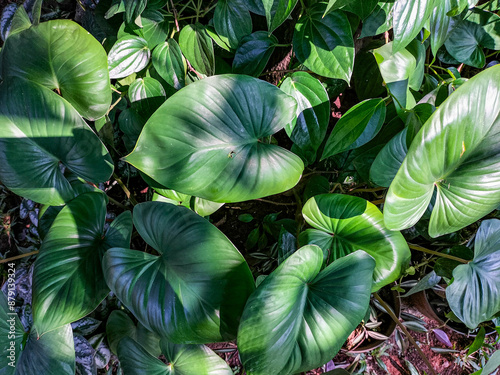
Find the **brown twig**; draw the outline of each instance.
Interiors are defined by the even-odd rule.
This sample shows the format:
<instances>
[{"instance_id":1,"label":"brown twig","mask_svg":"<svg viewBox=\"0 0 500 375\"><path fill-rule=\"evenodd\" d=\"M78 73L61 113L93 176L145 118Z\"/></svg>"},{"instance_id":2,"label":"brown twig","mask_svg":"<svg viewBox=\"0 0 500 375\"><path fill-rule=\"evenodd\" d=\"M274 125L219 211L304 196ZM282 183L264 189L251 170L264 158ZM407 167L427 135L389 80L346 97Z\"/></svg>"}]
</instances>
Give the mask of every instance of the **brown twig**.
<instances>
[{"instance_id":1,"label":"brown twig","mask_svg":"<svg viewBox=\"0 0 500 375\"><path fill-rule=\"evenodd\" d=\"M391 317L398 326L405 334L408 338L410 342L414 345L417 351L426 364L429 370L433 375L437 375L433 367L419 346L403 324L401 323L399 319L394 313L390 307L385 303L377 293L373 293L375 298L382 306Z\"/></svg>"},{"instance_id":2,"label":"brown twig","mask_svg":"<svg viewBox=\"0 0 500 375\"><path fill-rule=\"evenodd\" d=\"M409 244L408 244L410 249L411 249L434 255L441 257L446 258L457 261L461 263L466 264L470 262L468 261L448 254L442 253L428 249L422 247L417 245Z\"/></svg>"},{"instance_id":3,"label":"brown twig","mask_svg":"<svg viewBox=\"0 0 500 375\"><path fill-rule=\"evenodd\" d=\"M262 199L254 199L258 201L259 201L276 205L287 206L297 205L298 204L294 202L292 203L287 203L275 202L270 200Z\"/></svg>"},{"instance_id":4,"label":"brown twig","mask_svg":"<svg viewBox=\"0 0 500 375\"><path fill-rule=\"evenodd\" d=\"M0 264L7 263L11 261L19 259L33 255L38 254L39 252L37 249L36 251L28 252L30 253L23 254L9 258L1 260L0 259Z\"/></svg>"}]
</instances>

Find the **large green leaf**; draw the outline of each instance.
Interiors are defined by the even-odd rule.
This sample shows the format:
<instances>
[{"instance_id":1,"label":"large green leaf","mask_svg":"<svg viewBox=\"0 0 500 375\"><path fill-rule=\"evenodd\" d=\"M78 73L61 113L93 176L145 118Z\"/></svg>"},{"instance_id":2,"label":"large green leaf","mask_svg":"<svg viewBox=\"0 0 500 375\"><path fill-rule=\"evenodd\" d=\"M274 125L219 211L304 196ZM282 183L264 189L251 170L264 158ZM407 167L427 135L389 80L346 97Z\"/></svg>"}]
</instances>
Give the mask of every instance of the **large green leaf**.
<instances>
[{"instance_id":1,"label":"large green leaf","mask_svg":"<svg viewBox=\"0 0 500 375\"><path fill-rule=\"evenodd\" d=\"M133 250L118 248L108 250L104 256L103 267L108 285L118 297L147 328L176 343L204 343L218 341L234 337L245 302L254 287L253 279L247 264L239 252L222 233L206 220L184 207L160 202L146 202L136 206L134 210L134 225L146 242L159 252L159 256Z\"/></svg>"},{"instance_id":2,"label":"large green leaf","mask_svg":"<svg viewBox=\"0 0 500 375\"><path fill-rule=\"evenodd\" d=\"M168 99L149 120L145 126L134 150L125 160L150 176L161 184L182 193L196 196L216 202L236 202L276 194L291 188L298 182L303 169L303 163L296 155L275 145L264 143L259 140L274 134L294 119L296 107L296 101L269 83L245 75L221 75L207 78L189 85Z\"/></svg>"},{"instance_id":3,"label":"large green leaf","mask_svg":"<svg viewBox=\"0 0 500 375\"><path fill-rule=\"evenodd\" d=\"M248 11L245 6L244 2L236 0L218 0L213 19L215 29L218 34L223 40L223 41L233 49L237 48L242 38L248 35L252 32L252 19Z\"/></svg>"},{"instance_id":4,"label":"large green leaf","mask_svg":"<svg viewBox=\"0 0 500 375\"><path fill-rule=\"evenodd\" d=\"M124 2L125 12L125 18L127 23L135 23L141 26L140 19L141 13L145 10L148 0L120 0Z\"/></svg>"},{"instance_id":5,"label":"large green leaf","mask_svg":"<svg viewBox=\"0 0 500 375\"><path fill-rule=\"evenodd\" d=\"M498 119L500 96L499 80L500 76L500 66L495 66L480 73L462 85L435 111L415 138L402 165L389 189L384 208L384 216L387 227L393 230L400 230L416 224L427 208L435 189L436 200L429 224L429 234L434 237L456 231L476 221L496 208L500 202L500 155L498 149L500 138L500 123Z\"/></svg>"},{"instance_id":6,"label":"large green leaf","mask_svg":"<svg viewBox=\"0 0 500 375\"><path fill-rule=\"evenodd\" d=\"M196 71L209 76L214 74L215 70L215 60L214 49L212 40L206 31L204 26L199 23L194 24L187 24L181 31L179 37L179 45L184 55Z\"/></svg>"},{"instance_id":7,"label":"large green leaf","mask_svg":"<svg viewBox=\"0 0 500 375\"><path fill-rule=\"evenodd\" d=\"M152 59L153 66L161 77L171 86L178 90L185 86L187 67L186 61L177 42L173 39L169 39L169 40L155 48L153 52Z\"/></svg>"},{"instance_id":8,"label":"large green leaf","mask_svg":"<svg viewBox=\"0 0 500 375\"><path fill-rule=\"evenodd\" d=\"M321 158L324 159L333 155L349 150L357 148L365 144L375 137L381 128L385 120L386 112L386 107L384 99L370 99L357 104L348 110L340 119L335 126L326 143L323 154Z\"/></svg>"},{"instance_id":9,"label":"large green leaf","mask_svg":"<svg viewBox=\"0 0 500 375\"><path fill-rule=\"evenodd\" d=\"M430 33L431 47L432 53L436 56L439 49L445 42L454 26L454 20L448 14L453 8L456 3L456 0L441 0L436 3L436 6L431 15L430 20Z\"/></svg>"},{"instance_id":10,"label":"large green leaf","mask_svg":"<svg viewBox=\"0 0 500 375\"><path fill-rule=\"evenodd\" d=\"M310 69L315 73L325 77L342 79L349 83L352 72L354 63L354 43L350 24L348 19L342 11L334 11L329 13L323 17L326 4L322 3L318 3L307 10L305 14L300 18L296 25L293 40L293 48L298 60Z\"/></svg>"},{"instance_id":11,"label":"large green leaf","mask_svg":"<svg viewBox=\"0 0 500 375\"><path fill-rule=\"evenodd\" d=\"M138 72L145 68L149 62L151 52L145 39L137 36L125 36L117 41L110 50L108 55L109 73L110 78L124 78L135 72Z\"/></svg>"},{"instance_id":12,"label":"large green leaf","mask_svg":"<svg viewBox=\"0 0 500 375\"><path fill-rule=\"evenodd\" d=\"M265 31L258 31L243 38L240 45L237 50L233 62L232 69L234 73L245 74L256 77L260 75L264 69L278 42L275 36Z\"/></svg>"},{"instance_id":13,"label":"large green leaf","mask_svg":"<svg viewBox=\"0 0 500 375\"><path fill-rule=\"evenodd\" d=\"M0 362L0 375L24 375L29 374L50 375L54 374L75 375L75 352L71 325L67 325L37 338L36 330L26 333L15 311L12 298L8 298L0 291L0 346L3 358ZM25 346L22 342L27 335L27 340Z\"/></svg>"},{"instance_id":14,"label":"large green leaf","mask_svg":"<svg viewBox=\"0 0 500 375\"><path fill-rule=\"evenodd\" d=\"M312 164L316 159L316 152L325 137L330 117L330 107L328 94L320 81L305 72L295 72L284 80L280 88L286 93L294 97L298 104L296 114L298 115L291 122L285 126L285 130L290 138L301 150L305 154L308 161Z\"/></svg>"},{"instance_id":15,"label":"large green leaf","mask_svg":"<svg viewBox=\"0 0 500 375\"><path fill-rule=\"evenodd\" d=\"M482 222L475 238L474 257L472 261L467 264L462 264L456 267L453 272L453 281L446 289L446 296L451 309L459 319L463 321L470 329L474 329L481 323L492 319L500 310L500 219L490 219Z\"/></svg>"},{"instance_id":16,"label":"large green leaf","mask_svg":"<svg viewBox=\"0 0 500 375\"><path fill-rule=\"evenodd\" d=\"M7 39L2 50L0 76L5 80L10 77L18 77L46 87L51 90L58 89L63 97L84 117L93 120L103 116L109 108L111 101L111 95L106 52L97 40L92 37L89 33L77 24L68 20L52 20L14 34Z\"/></svg>"},{"instance_id":17,"label":"large green leaf","mask_svg":"<svg viewBox=\"0 0 500 375\"><path fill-rule=\"evenodd\" d=\"M360 249L365 251L375 259L376 265L373 275L374 283L372 289L377 290L397 279L408 264L410 256L408 245L400 232L387 230L383 222L383 215L376 206L362 198L338 194L324 194L315 196L307 201L303 208L303 215L307 223L317 229L308 229L299 236L299 243L303 245L311 243L320 246L331 261L342 257Z\"/></svg>"},{"instance_id":18,"label":"large green leaf","mask_svg":"<svg viewBox=\"0 0 500 375\"><path fill-rule=\"evenodd\" d=\"M160 340L161 352L165 357L167 364L156 358L146 351L136 342L130 338L125 338L118 344L118 354L124 373L132 375L141 375L146 374L157 375L233 375L233 372L226 362L210 349L203 345L185 345L173 344L164 339Z\"/></svg>"},{"instance_id":19,"label":"large green leaf","mask_svg":"<svg viewBox=\"0 0 500 375\"><path fill-rule=\"evenodd\" d=\"M375 9L375 8L379 0L351 0L346 3L341 9L345 11L351 12L359 17L363 20L369 16Z\"/></svg>"},{"instance_id":20,"label":"large green leaf","mask_svg":"<svg viewBox=\"0 0 500 375\"><path fill-rule=\"evenodd\" d=\"M282 375L302 372L322 365L333 358L344 342L364 316L369 303L372 274L375 263L371 257L364 252L359 251L337 260L321 271L323 264L323 253L317 246L311 245L299 249L289 257L263 281L249 299L244 311L238 334L238 347L243 364L248 375Z\"/></svg>"},{"instance_id":21,"label":"large green leaf","mask_svg":"<svg viewBox=\"0 0 500 375\"><path fill-rule=\"evenodd\" d=\"M393 9L393 29L394 35L393 52L396 53L406 47L420 32L425 23L431 15L435 6L435 0L396 0Z\"/></svg>"},{"instance_id":22,"label":"large green leaf","mask_svg":"<svg viewBox=\"0 0 500 375\"><path fill-rule=\"evenodd\" d=\"M129 246L132 228L132 222L130 212L125 213L117 217L111 224L106 234L104 228L106 213L106 196L101 193L85 193L70 201L57 216L49 232L45 238L34 266L33 277L33 319L39 335L80 319L94 310L109 292L104 277L101 265L103 255L106 250L116 246L125 247Z\"/></svg>"},{"instance_id":23,"label":"large green leaf","mask_svg":"<svg viewBox=\"0 0 500 375\"><path fill-rule=\"evenodd\" d=\"M59 205L73 198L76 194L61 170L61 164L85 180L95 183L107 181L112 173L113 165L110 156L101 141L69 103L52 91L37 84L14 77L4 82L0 87L0 161L0 180L16 194L44 204Z\"/></svg>"},{"instance_id":24,"label":"large green leaf","mask_svg":"<svg viewBox=\"0 0 500 375\"><path fill-rule=\"evenodd\" d=\"M146 329L140 322L136 325L128 315L124 311L116 310L109 315L106 326L106 335L110 350L117 355L118 351L118 345L121 340L126 337L133 339L137 343L141 345L147 352L156 357L161 354L160 344L160 337L154 333Z\"/></svg>"}]
</instances>

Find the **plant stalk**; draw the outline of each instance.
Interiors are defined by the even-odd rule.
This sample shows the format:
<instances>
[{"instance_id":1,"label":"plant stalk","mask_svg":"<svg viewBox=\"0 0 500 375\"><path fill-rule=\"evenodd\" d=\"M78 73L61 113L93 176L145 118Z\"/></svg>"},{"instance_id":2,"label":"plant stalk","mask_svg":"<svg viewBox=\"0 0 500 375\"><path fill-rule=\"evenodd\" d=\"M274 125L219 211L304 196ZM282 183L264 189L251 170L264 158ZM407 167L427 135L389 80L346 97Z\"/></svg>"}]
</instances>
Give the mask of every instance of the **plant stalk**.
<instances>
[{"instance_id":1,"label":"plant stalk","mask_svg":"<svg viewBox=\"0 0 500 375\"><path fill-rule=\"evenodd\" d=\"M400 321L389 306L385 303L377 293L373 293L374 296L391 317L393 320L405 334L408 338L410 342L414 345L417 351L426 364L429 370L433 375L437 375L434 369L428 359L414 339L410 334L406 328Z\"/></svg>"},{"instance_id":2,"label":"plant stalk","mask_svg":"<svg viewBox=\"0 0 500 375\"><path fill-rule=\"evenodd\" d=\"M419 251L433 255L449 259L457 261L461 263L465 264L469 263L469 261L447 254L442 253L428 249L421 247L416 245L408 244L410 249Z\"/></svg>"},{"instance_id":3,"label":"plant stalk","mask_svg":"<svg viewBox=\"0 0 500 375\"><path fill-rule=\"evenodd\" d=\"M118 183L126 195L127 197L134 206L138 204L138 203L135 198L130 192L123 182L121 180L116 174L117 173L113 173L113 177Z\"/></svg>"},{"instance_id":4,"label":"plant stalk","mask_svg":"<svg viewBox=\"0 0 500 375\"><path fill-rule=\"evenodd\" d=\"M39 252L37 249L36 251L28 252L30 253L23 254L9 258L1 260L0 259L0 264L7 263L11 261L12 261L26 257L40 253Z\"/></svg>"}]
</instances>

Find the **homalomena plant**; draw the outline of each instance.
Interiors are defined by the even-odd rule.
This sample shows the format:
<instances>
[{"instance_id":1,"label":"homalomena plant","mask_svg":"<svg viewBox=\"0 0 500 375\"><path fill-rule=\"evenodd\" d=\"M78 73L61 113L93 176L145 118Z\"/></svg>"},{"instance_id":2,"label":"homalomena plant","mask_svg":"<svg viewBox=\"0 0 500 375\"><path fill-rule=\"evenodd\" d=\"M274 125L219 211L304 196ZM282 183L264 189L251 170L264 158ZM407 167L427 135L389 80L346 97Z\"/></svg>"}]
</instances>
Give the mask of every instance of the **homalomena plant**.
<instances>
[{"instance_id":1,"label":"homalomena plant","mask_svg":"<svg viewBox=\"0 0 500 375\"><path fill-rule=\"evenodd\" d=\"M40 22L41 0L7 7L0 21L0 34L5 41L0 56L0 182L14 193L43 205L38 227L42 242L33 267L33 300L23 302L15 291L0 299L0 347L15 355L8 363L0 362L0 374L52 374L97 373L94 355L104 345L119 357L121 370L126 374L232 374L232 369L204 344L235 339L247 374L295 374L329 362L366 314L370 294L402 278L411 261L408 240L439 249L439 242L466 243L476 234L474 259L454 268L446 294L452 311L471 329L499 315L497 208L500 203L498 128L500 67L492 67L500 44L498 1L364 0L341 1L289 0L182 0L101 1L95 10L86 9L82 27L69 19ZM267 264L262 269L242 243L239 249L207 218L227 203L235 204L213 221L222 229L242 200L256 208L239 216L242 223L257 219L246 243L256 245ZM351 81L360 102L345 100L341 118L332 126L332 103ZM260 214L260 204L277 202L285 212ZM126 197L116 194L119 185Z\"/></svg>"}]
</instances>

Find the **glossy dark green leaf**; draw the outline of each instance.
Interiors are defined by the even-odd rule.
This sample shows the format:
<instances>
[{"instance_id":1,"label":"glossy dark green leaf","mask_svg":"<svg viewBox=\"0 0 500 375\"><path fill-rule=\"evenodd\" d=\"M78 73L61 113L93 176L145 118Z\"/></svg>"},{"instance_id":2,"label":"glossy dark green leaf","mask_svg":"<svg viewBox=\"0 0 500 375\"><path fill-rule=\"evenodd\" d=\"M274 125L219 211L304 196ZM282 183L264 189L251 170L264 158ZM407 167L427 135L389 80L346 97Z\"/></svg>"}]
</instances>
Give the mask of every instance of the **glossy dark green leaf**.
<instances>
[{"instance_id":1,"label":"glossy dark green leaf","mask_svg":"<svg viewBox=\"0 0 500 375\"><path fill-rule=\"evenodd\" d=\"M224 205L224 203L220 203L211 201L198 197L193 197L191 203L193 211L197 213L199 215L203 217L211 215Z\"/></svg>"},{"instance_id":2,"label":"glossy dark green leaf","mask_svg":"<svg viewBox=\"0 0 500 375\"><path fill-rule=\"evenodd\" d=\"M135 23L141 26L140 21L136 20L141 16L141 13L145 10L148 0L123 0L125 7L125 18L127 23Z\"/></svg>"},{"instance_id":3,"label":"glossy dark green leaf","mask_svg":"<svg viewBox=\"0 0 500 375\"><path fill-rule=\"evenodd\" d=\"M97 40L92 37L89 33L77 24L68 20L52 20L14 34L7 39L2 49L0 74L5 81L10 77L18 77L46 87L51 90L56 89L60 91L62 97L68 101L83 117L92 120L102 117L108 109L111 102L111 94L107 64L106 52Z\"/></svg>"},{"instance_id":4,"label":"glossy dark green leaf","mask_svg":"<svg viewBox=\"0 0 500 375\"><path fill-rule=\"evenodd\" d=\"M0 36L3 41L5 41L10 31L12 20L19 6L15 3L10 3L12 4L7 4L3 10L0 16Z\"/></svg>"},{"instance_id":5,"label":"glossy dark green leaf","mask_svg":"<svg viewBox=\"0 0 500 375\"><path fill-rule=\"evenodd\" d=\"M410 88L416 91L420 90L424 75L425 48L418 40L414 40L410 45L397 52L393 52L393 42L388 43L377 49L373 52L377 61L382 76L389 91L396 101L396 107L400 112L403 109L410 109L414 107L416 103L415 99L410 90Z\"/></svg>"},{"instance_id":6,"label":"glossy dark green leaf","mask_svg":"<svg viewBox=\"0 0 500 375\"><path fill-rule=\"evenodd\" d=\"M369 45L366 50L359 51L356 55L352 79L355 91L359 101L374 98L381 97L386 93L386 89L383 85L383 80L375 58L371 50L380 45Z\"/></svg>"},{"instance_id":7,"label":"glossy dark green leaf","mask_svg":"<svg viewBox=\"0 0 500 375\"><path fill-rule=\"evenodd\" d=\"M406 127L389 141L377 155L370 169L370 179L377 185L385 187L389 187L397 173L407 153L408 148L416 134L431 115L436 108L431 105L426 103L422 103L417 105L409 112L406 123Z\"/></svg>"},{"instance_id":8,"label":"glossy dark green leaf","mask_svg":"<svg viewBox=\"0 0 500 375\"><path fill-rule=\"evenodd\" d=\"M162 353L165 357L167 364L148 353L145 349L132 339L127 337L120 341L118 345L118 354L124 373L132 375L141 375L145 374L152 375L232 375L233 372L226 362L210 349L203 345L183 345L173 344L164 339L160 341Z\"/></svg>"},{"instance_id":9,"label":"glossy dark green leaf","mask_svg":"<svg viewBox=\"0 0 500 375\"><path fill-rule=\"evenodd\" d=\"M131 151L134 147L141 132L147 120L144 116L139 113L136 109L132 108L128 108L121 112L118 118L118 122L120 129L124 134L123 140L127 150Z\"/></svg>"},{"instance_id":10,"label":"glossy dark green leaf","mask_svg":"<svg viewBox=\"0 0 500 375\"><path fill-rule=\"evenodd\" d=\"M204 26L199 23L186 25L181 31L179 37L179 45L184 55L196 71L209 76L214 74L215 64L214 49L212 40L205 30Z\"/></svg>"},{"instance_id":11,"label":"glossy dark green leaf","mask_svg":"<svg viewBox=\"0 0 500 375\"><path fill-rule=\"evenodd\" d=\"M156 10L152 10L146 9L141 16L141 19L143 27L139 29L139 34L147 41L149 49L151 50L158 45L164 42L167 38L169 34L170 28L169 19L163 15L160 11Z\"/></svg>"},{"instance_id":12,"label":"glossy dark green leaf","mask_svg":"<svg viewBox=\"0 0 500 375\"><path fill-rule=\"evenodd\" d=\"M316 195L329 193L330 189L330 184L327 178L323 176L317 175L313 175L307 182L306 187L305 185L303 199L305 201Z\"/></svg>"},{"instance_id":13,"label":"glossy dark green leaf","mask_svg":"<svg viewBox=\"0 0 500 375\"><path fill-rule=\"evenodd\" d=\"M113 165L110 157L104 145L71 105L55 93L48 89L34 83L17 78L12 78L0 85L0 160L0 178L5 186L17 194L43 204L59 205L73 198L76 194L61 170L60 163L85 180L95 183L107 181L112 173Z\"/></svg>"},{"instance_id":14,"label":"glossy dark green leaf","mask_svg":"<svg viewBox=\"0 0 500 375\"><path fill-rule=\"evenodd\" d=\"M66 375L75 375L75 353L71 325L66 325L54 331L48 333L40 337L37 337L36 330L32 330L30 334L26 333L13 307L9 303L7 297L0 291L0 345L3 357L0 363L0 373L3 375L23 375L28 374L51 375L55 374ZM23 348L23 340L25 335L28 335L26 343Z\"/></svg>"},{"instance_id":15,"label":"glossy dark green leaf","mask_svg":"<svg viewBox=\"0 0 500 375\"><path fill-rule=\"evenodd\" d=\"M485 366L484 366L482 370L481 375L489 375L495 371L496 370L497 370L500 365L500 351L496 350L491 356Z\"/></svg>"},{"instance_id":16,"label":"glossy dark green leaf","mask_svg":"<svg viewBox=\"0 0 500 375\"><path fill-rule=\"evenodd\" d=\"M442 257L438 258L434 265L434 269L437 275L447 278L451 280L453 277L453 270L462 263L455 260ZM465 246L461 245L451 247L453 248L445 250L442 252L465 260L472 260L474 255L473 250Z\"/></svg>"},{"instance_id":17,"label":"glossy dark green leaf","mask_svg":"<svg viewBox=\"0 0 500 375\"><path fill-rule=\"evenodd\" d=\"M298 1L299 0L260 0L262 1L265 14L267 22L269 32L271 33L278 27L288 18L295 7Z\"/></svg>"},{"instance_id":18,"label":"glossy dark green leaf","mask_svg":"<svg viewBox=\"0 0 500 375\"><path fill-rule=\"evenodd\" d=\"M392 10L394 6L395 0L383 0L378 2L374 9L363 22L361 37L372 36L378 35L387 31L392 27Z\"/></svg>"},{"instance_id":19,"label":"glossy dark green leaf","mask_svg":"<svg viewBox=\"0 0 500 375\"><path fill-rule=\"evenodd\" d=\"M252 32L252 19L243 1L227 0L219 0L217 4L214 15L214 26L217 33L230 48L235 49L238 47L242 38L248 35Z\"/></svg>"},{"instance_id":20,"label":"glossy dark green leaf","mask_svg":"<svg viewBox=\"0 0 500 375\"><path fill-rule=\"evenodd\" d=\"M348 19L344 13L340 11L334 11L329 13L323 17L326 4L322 3L318 3L307 10L296 24L293 39L293 48L298 60L315 73L325 77L342 79L349 83L352 72L354 63L354 43L350 24Z\"/></svg>"},{"instance_id":21,"label":"glossy dark green leaf","mask_svg":"<svg viewBox=\"0 0 500 375\"><path fill-rule=\"evenodd\" d=\"M101 267L101 263L104 252L111 247L118 246L124 247L129 246L132 228L131 216L129 212L123 214L113 221L106 234L104 230L106 211L106 200L103 193L87 193L79 196L67 204L57 216L49 232L45 238L34 266L33 287L33 317L37 330L40 335L69 323L79 320L94 310L109 292Z\"/></svg>"},{"instance_id":22,"label":"glossy dark green leaf","mask_svg":"<svg viewBox=\"0 0 500 375\"><path fill-rule=\"evenodd\" d=\"M386 108L384 99L370 99L357 104L348 110L340 119L335 126L331 134L326 143L321 159L323 159L348 150L357 148L365 144L375 137L381 128L385 120Z\"/></svg>"},{"instance_id":23,"label":"glossy dark green leaf","mask_svg":"<svg viewBox=\"0 0 500 375\"><path fill-rule=\"evenodd\" d=\"M128 315L124 311L116 310L109 315L106 326L106 334L109 347L113 353L118 354L118 343L124 338L129 337L144 348L150 354L156 357L161 354L160 343L160 337L154 333L146 329L140 322L136 325Z\"/></svg>"},{"instance_id":24,"label":"glossy dark green leaf","mask_svg":"<svg viewBox=\"0 0 500 375\"><path fill-rule=\"evenodd\" d=\"M469 356L481 348L485 342L485 330L484 326L481 326L473 342L469 347L467 355L469 355Z\"/></svg>"},{"instance_id":25,"label":"glossy dark green leaf","mask_svg":"<svg viewBox=\"0 0 500 375\"><path fill-rule=\"evenodd\" d=\"M446 48L450 55L458 61L477 68L481 68L485 66L486 59L483 48L498 50L500 49L500 17L496 14L480 10L475 10L469 14L464 20L457 22L445 43Z\"/></svg>"},{"instance_id":26,"label":"glossy dark green leaf","mask_svg":"<svg viewBox=\"0 0 500 375\"><path fill-rule=\"evenodd\" d=\"M398 0L394 2L393 13L393 23L394 41L392 46L394 54L396 53L404 48L419 34L425 23L430 17L434 9L436 0Z\"/></svg>"},{"instance_id":27,"label":"glossy dark green leaf","mask_svg":"<svg viewBox=\"0 0 500 375\"><path fill-rule=\"evenodd\" d=\"M152 57L152 63L159 75L171 86L178 90L185 86L185 82L187 69L187 64L182 54L180 47L174 39L169 39L169 40L155 48Z\"/></svg>"},{"instance_id":28,"label":"glossy dark green leaf","mask_svg":"<svg viewBox=\"0 0 500 375\"><path fill-rule=\"evenodd\" d=\"M247 264L239 252L221 232L206 220L184 207L160 202L146 202L136 206L134 210L134 225L145 241L161 255L157 256L138 251L121 248L110 249L104 254L103 269L109 287L145 327L176 343L200 343L222 341L234 336L245 302L254 287L253 279Z\"/></svg>"},{"instance_id":29,"label":"glossy dark green leaf","mask_svg":"<svg viewBox=\"0 0 500 375\"><path fill-rule=\"evenodd\" d=\"M140 114L147 116L155 112L166 99L166 93L160 82L153 78L149 77L143 77L145 78L140 78L131 83L128 90L128 95L133 107L135 107Z\"/></svg>"},{"instance_id":30,"label":"glossy dark green leaf","mask_svg":"<svg viewBox=\"0 0 500 375\"><path fill-rule=\"evenodd\" d=\"M133 73L138 72L146 67L149 61L151 53L146 40L137 36L127 36L118 40L113 46L109 52L108 56L109 72L110 78L123 78L128 76Z\"/></svg>"},{"instance_id":31,"label":"glossy dark green leaf","mask_svg":"<svg viewBox=\"0 0 500 375\"><path fill-rule=\"evenodd\" d=\"M245 74L256 77L260 75L264 69L278 42L275 36L265 31L258 31L243 38L239 47L237 48L232 67L234 73Z\"/></svg>"},{"instance_id":32,"label":"glossy dark green leaf","mask_svg":"<svg viewBox=\"0 0 500 375\"><path fill-rule=\"evenodd\" d=\"M456 0L441 0L436 3L436 6L431 15L430 20L430 27L431 37L430 35L432 53L436 56L439 49L445 42L454 26L455 21L448 14L456 3Z\"/></svg>"},{"instance_id":33,"label":"glossy dark green leaf","mask_svg":"<svg viewBox=\"0 0 500 375\"><path fill-rule=\"evenodd\" d=\"M471 329L475 328L482 322L490 320L500 311L500 295L499 291L500 281L500 219L491 219L483 221L476 235L474 249L474 257L471 262L457 266L453 272L453 281L446 289L446 296L450 307L457 317Z\"/></svg>"},{"instance_id":34,"label":"glossy dark green leaf","mask_svg":"<svg viewBox=\"0 0 500 375\"><path fill-rule=\"evenodd\" d=\"M303 163L297 156L282 148L258 141L277 132L293 119L296 109L296 101L274 86L263 81L244 75L222 75L207 78L189 85L168 99L146 124L134 151L124 159L163 185L182 193L196 196L216 202L237 202L275 194L289 189L297 183L303 170Z\"/></svg>"},{"instance_id":35,"label":"glossy dark green leaf","mask_svg":"<svg viewBox=\"0 0 500 375\"><path fill-rule=\"evenodd\" d=\"M315 244L321 247L331 261L342 257L360 249L365 251L375 259L376 265L373 275L374 281L372 290L377 290L397 279L409 263L410 253L407 243L401 233L387 229L383 222L383 215L377 207L364 199L357 197L338 194L324 194L315 196L306 202L303 209L303 215L307 223L315 228L306 230L299 237L299 244Z\"/></svg>"},{"instance_id":36,"label":"glossy dark green leaf","mask_svg":"<svg viewBox=\"0 0 500 375\"><path fill-rule=\"evenodd\" d=\"M331 113L328 94L320 81L305 72L295 72L284 80L280 87L282 91L293 97L297 102L297 107L296 116L290 123L285 126L285 130L290 138L303 152L309 162L312 163L316 160L316 152L323 141L325 137Z\"/></svg>"},{"instance_id":37,"label":"glossy dark green leaf","mask_svg":"<svg viewBox=\"0 0 500 375\"><path fill-rule=\"evenodd\" d=\"M351 0L346 3L341 9L354 14L363 20L369 16L374 11L377 4L378 4L378 0Z\"/></svg>"},{"instance_id":38,"label":"glossy dark green leaf","mask_svg":"<svg viewBox=\"0 0 500 375\"><path fill-rule=\"evenodd\" d=\"M371 281L374 264L373 259L362 250L337 260L321 271L323 264L323 253L317 246L311 245L299 249L289 257L263 281L249 299L244 311L238 334L238 346L242 362L248 375L282 375L301 372L315 368L329 361L340 349L345 340L363 318L369 302Z\"/></svg>"},{"instance_id":39,"label":"glossy dark green leaf","mask_svg":"<svg viewBox=\"0 0 500 375\"><path fill-rule=\"evenodd\" d=\"M478 74L465 83L438 108L417 135L411 145L407 155L387 194L384 210L384 216L387 227L394 230L407 228L417 223L427 207L436 189L436 201L429 224L429 235L435 237L456 231L476 221L496 208L500 202L500 194L496 186L500 181L498 166L500 161L497 149L499 126L497 119L499 109L496 104L500 99L500 90L497 83L500 78L500 66L495 66Z\"/></svg>"}]
</instances>

